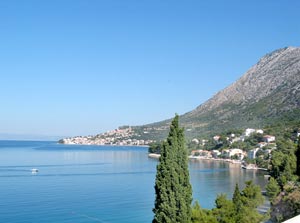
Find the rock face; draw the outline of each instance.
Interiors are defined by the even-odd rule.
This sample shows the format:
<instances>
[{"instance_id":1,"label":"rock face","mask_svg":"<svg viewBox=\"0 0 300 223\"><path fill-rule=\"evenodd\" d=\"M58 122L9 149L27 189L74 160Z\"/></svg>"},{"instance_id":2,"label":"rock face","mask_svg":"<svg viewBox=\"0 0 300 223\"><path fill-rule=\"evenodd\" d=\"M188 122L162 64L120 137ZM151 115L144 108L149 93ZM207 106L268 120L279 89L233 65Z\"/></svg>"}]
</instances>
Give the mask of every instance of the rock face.
<instances>
[{"instance_id":1,"label":"rock face","mask_svg":"<svg viewBox=\"0 0 300 223\"><path fill-rule=\"evenodd\" d=\"M290 93L294 94L298 90L299 92L300 82L300 48L288 47L289 48L280 49L266 55L237 81L217 94L212 98L192 112L193 113L204 113L217 108L227 103L244 104L256 102L276 92L278 88L286 86L287 90L290 88Z\"/></svg>"},{"instance_id":2,"label":"rock face","mask_svg":"<svg viewBox=\"0 0 300 223\"><path fill-rule=\"evenodd\" d=\"M260 59L258 63L251 68L237 81L219 92L213 97L192 111L185 114L180 117L181 123L187 130L187 135L194 136L216 132L231 128L261 127L285 116L292 116L300 113L300 48L294 47L289 47L280 49L266 55ZM152 127L153 131L169 124L169 119L162 122L146 125L148 129ZM163 136L164 134L157 132L157 134Z\"/></svg>"}]
</instances>

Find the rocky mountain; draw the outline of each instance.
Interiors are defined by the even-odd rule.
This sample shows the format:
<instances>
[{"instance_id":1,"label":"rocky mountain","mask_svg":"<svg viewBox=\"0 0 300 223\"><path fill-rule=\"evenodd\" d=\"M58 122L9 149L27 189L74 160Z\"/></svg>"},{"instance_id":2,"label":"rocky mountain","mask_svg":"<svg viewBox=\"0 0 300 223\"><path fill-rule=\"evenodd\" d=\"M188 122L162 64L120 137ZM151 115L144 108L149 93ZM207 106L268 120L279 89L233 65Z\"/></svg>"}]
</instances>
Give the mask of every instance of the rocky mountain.
<instances>
[{"instance_id":1,"label":"rocky mountain","mask_svg":"<svg viewBox=\"0 0 300 223\"><path fill-rule=\"evenodd\" d=\"M186 133L188 137L211 134L234 128L261 127L271 124L278 121L283 121L287 119L296 119L300 120L300 48L292 47L282 48L264 56L237 81L219 92L217 94L194 110L185 114L180 117L181 123L186 129ZM135 131L139 132L144 137L164 138L166 134L170 120L147 125L134 127Z\"/></svg>"},{"instance_id":2,"label":"rocky mountain","mask_svg":"<svg viewBox=\"0 0 300 223\"><path fill-rule=\"evenodd\" d=\"M260 128L278 122L285 123L296 120L300 121L300 48L292 47L288 47L274 51L264 56L237 81L219 92L210 99L192 111L180 116L181 125L185 127L187 139L188 138L210 135L222 132L231 129ZM168 132L171 119L142 126L136 126L130 127L134 137L127 136L123 139L130 140L164 140Z\"/></svg>"}]
</instances>

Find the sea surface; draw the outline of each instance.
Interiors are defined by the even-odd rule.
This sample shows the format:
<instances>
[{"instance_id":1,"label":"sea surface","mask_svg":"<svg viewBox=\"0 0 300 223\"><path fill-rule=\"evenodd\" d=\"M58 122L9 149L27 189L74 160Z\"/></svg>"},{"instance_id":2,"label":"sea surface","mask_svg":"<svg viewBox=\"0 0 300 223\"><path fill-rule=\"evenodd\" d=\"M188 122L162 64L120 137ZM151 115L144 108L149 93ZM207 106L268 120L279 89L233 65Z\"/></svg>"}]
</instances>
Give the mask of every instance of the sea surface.
<instances>
[{"instance_id":1,"label":"sea surface","mask_svg":"<svg viewBox=\"0 0 300 223\"><path fill-rule=\"evenodd\" d=\"M151 222L153 215L152 211L155 197L154 188L157 160L147 157L147 148L139 147L95 146L60 145L55 142L16 141L0 141L0 222L11 223L91 223L96 222L109 223L132 223ZM243 181L252 180L262 186L266 183L262 172L242 170L239 165L213 161L190 161L190 173L194 199L199 201L201 206L205 208L213 208L217 194L226 193L230 197L237 182L243 187ZM40 171L36 174L30 173L32 168L36 168Z\"/></svg>"}]
</instances>

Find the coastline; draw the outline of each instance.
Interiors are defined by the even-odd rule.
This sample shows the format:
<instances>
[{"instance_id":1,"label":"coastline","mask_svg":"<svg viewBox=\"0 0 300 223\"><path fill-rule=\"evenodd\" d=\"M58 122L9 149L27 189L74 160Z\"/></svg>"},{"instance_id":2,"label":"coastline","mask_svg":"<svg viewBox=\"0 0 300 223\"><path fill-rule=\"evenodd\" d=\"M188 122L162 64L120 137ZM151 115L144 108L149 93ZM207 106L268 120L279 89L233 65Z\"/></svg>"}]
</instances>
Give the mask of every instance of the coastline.
<instances>
[{"instance_id":1,"label":"coastline","mask_svg":"<svg viewBox=\"0 0 300 223\"><path fill-rule=\"evenodd\" d=\"M105 147L103 146L118 147L140 147L147 148L150 146L148 145L124 145L108 144L79 144L73 143L75 144L67 143L61 143L57 142L57 144L61 145L74 146L96 146L101 147L101 146Z\"/></svg>"},{"instance_id":2,"label":"coastline","mask_svg":"<svg viewBox=\"0 0 300 223\"><path fill-rule=\"evenodd\" d=\"M227 159L217 158L204 157L198 156L189 156L188 158L191 160L206 160L215 161L222 162L226 162L234 164L242 165L242 161L236 160Z\"/></svg>"},{"instance_id":3,"label":"coastline","mask_svg":"<svg viewBox=\"0 0 300 223\"><path fill-rule=\"evenodd\" d=\"M237 164L241 165L243 163L240 161L227 159L215 158L202 157L196 156L188 156L189 160L207 160L216 161L227 162L235 164ZM153 158L157 158L157 160L160 156L160 154L152 153L148 153L148 157Z\"/></svg>"},{"instance_id":4,"label":"coastline","mask_svg":"<svg viewBox=\"0 0 300 223\"><path fill-rule=\"evenodd\" d=\"M252 164L244 165L242 161L236 160L227 159L217 158L204 157L198 156L194 156L190 155L192 156L188 156L189 160L204 160L220 162L226 162L231 164L240 165L241 168L247 170L252 170L269 171L265 168L262 168L255 166ZM160 158L160 154L150 153L148 153L148 157L151 158L158 159Z\"/></svg>"}]
</instances>

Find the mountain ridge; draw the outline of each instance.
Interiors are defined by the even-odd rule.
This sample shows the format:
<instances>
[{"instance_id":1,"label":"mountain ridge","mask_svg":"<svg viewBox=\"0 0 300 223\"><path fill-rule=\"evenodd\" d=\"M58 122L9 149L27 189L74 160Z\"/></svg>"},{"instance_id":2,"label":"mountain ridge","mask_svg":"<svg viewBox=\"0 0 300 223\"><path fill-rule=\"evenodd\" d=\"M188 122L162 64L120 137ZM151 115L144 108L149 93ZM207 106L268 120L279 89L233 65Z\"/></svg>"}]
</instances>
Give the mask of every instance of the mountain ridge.
<instances>
[{"instance_id":1,"label":"mountain ridge","mask_svg":"<svg viewBox=\"0 0 300 223\"><path fill-rule=\"evenodd\" d=\"M274 51L265 55L236 81L218 92L212 97L191 111L180 116L180 124L185 128L187 138L197 137L214 134L231 129L244 128L260 128L265 125L269 125L275 122L285 122L285 120L300 120L300 47L285 47ZM165 120L140 126L132 126L130 130L134 132L134 139L141 140L163 140L167 136L171 119Z\"/></svg>"},{"instance_id":2,"label":"mountain ridge","mask_svg":"<svg viewBox=\"0 0 300 223\"><path fill-rule=\"evenodd\" d=\"M225 129L223 125L227 125L227 128L234 128L255 127L269 124L274 120L284 116L284 113L298 113L300 106L300 75L300 47L286 47L274 51L265 55L242 76L236 81L227 87L218 92L208 100L191 111L180 116L181 123L187 130L187 135L193 136L217 132L220 129ZM143 127L148 129L152 127L163 126L168 126L170 119L160 122L144 125ZM162 136L167 135L164 133Z\"/></svg>"}]
</instances>

